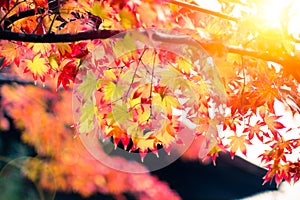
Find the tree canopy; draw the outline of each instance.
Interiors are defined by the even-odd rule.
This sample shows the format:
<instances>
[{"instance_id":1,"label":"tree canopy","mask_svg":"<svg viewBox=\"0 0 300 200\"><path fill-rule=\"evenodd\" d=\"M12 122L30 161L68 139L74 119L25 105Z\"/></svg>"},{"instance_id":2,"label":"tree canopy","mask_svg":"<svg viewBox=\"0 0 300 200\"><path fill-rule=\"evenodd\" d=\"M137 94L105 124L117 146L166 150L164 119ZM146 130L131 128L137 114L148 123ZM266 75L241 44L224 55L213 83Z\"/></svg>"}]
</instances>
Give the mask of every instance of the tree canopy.
<instances>
[{"instance_id":1,"label":"tree canopy","mask_svg":"<svg viewBox=\"0 0 300 200\"><path fill-rule=\"evenodd\" d=\"M219 152L229 151L233 158L238 152L247 157L247 149L257 148L257 156L260 160L260 165L268 170L263 182L274 179L278 185L283 180L297 182L300 177L299 149L300 143L299 130L299 90L300 74L298 67L300 56L300 29L296 23L300 16L297 12L300 4L292 0L278 3L273 1L223 0L210 1L148 0L69 1L51 0L0 0L0 81L1 97L0 129L9 129L8 116L23 131L22 140L36 148L38 156L27 161L23 168L24 173L43 187L54 190L74 190L86 196L98 191L120 195L125 191L133 192L139 199L163 199L161 195L178 200L178 195L165 184L148 174L129 174L124 172L152 170L146 159L153 154L163 158L164 153L174 155L173 150L185 159L212 159L215 164ZM131 162L119 156L105 157L114 153L113 147L138 153L143 162ZM98 162L104 159L109 163L119 163L112 167ZM105 146L111 139L113 146ZM160 193L161 188L166 192Z\"/></svg>"}]
</instances>

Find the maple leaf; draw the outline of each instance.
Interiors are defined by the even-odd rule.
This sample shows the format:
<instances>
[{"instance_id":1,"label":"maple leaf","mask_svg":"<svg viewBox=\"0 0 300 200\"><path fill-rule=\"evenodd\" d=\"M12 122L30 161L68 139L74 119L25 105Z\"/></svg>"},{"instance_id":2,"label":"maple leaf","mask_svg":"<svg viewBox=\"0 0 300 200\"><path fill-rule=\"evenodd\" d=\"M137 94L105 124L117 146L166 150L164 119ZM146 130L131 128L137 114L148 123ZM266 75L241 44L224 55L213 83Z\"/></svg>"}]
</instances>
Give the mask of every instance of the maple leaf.
<instances>
[{"instance_id":1,"label":"maple leaf","mask_svg":"<svg viewBox=\"0 0 300 200\"><path fill-rule=\"evenodd\" d=\"M20 52L16 45L10 42L4 44L2 44L1 47L0 55L4 56L5 58L3 65L5 66L12 63L13 62L15 62L16 65L19 66L20 62L21 53Z\"/></svg>"},{"instance_id":2,"label":"maple leaf","mask_svg":"<svg viewBox=\"0 0 300 200\"><path fill-rule=\"evenodd\" d=\"M63 56L67 53L71 53L72 51L71 46L69 44L65 43L56 43L55 45L55 49L59 51L59 53Z\"/></svg>"},{"instance_id":3,"label":"maple leaf","mask_svg":"<svg viewBox=\"0 0 300 200\"><path fill-rule=\"evenodd\" d=\"M110 12L112 12L112 8L110 7L106 4L102 4L99 2L95 2L91 8L91 13L96 16L100 17L102 19L109 19L110 17Z\"/></svg>"},{"instance_id":4,"label":"maple leaf","mask_svg":"<svg viewBox=\"0 0 300 200\"><path fill-rule=\"evenodd\" d=\"M116 148L120 140L122 141L125 149L126 149L129 142L128 137L125 131L123 130L118 126L112 126L110 131L106 134L106 137L113 137L114 141L115 148Z\"/></svg>"},{"instance_id":5,"label":"maple leaf","mask_svg":"<svg viewBox=\"0 0 300 200\"><path fill-rule=\"evenodd\" d=\"M259 133L262 133L261 127L265 125L263 122L261 122L257 121L253 126L246 127L243 132L246 133L248 133L248 136L249 140L253 139L254 135L256 135L259 140L263 142L263 136ZM266 136L269 136L265 134L267 133L265 133L263 134Z\"/></svg>"},{"instance_id":6,"label":"maple leaf","mask_svg":"<svg viewBox=\"0 0 300 200\"><path fill-rule=\"evenodd\" d=\"M133 52L132 53L136 51L137 45L136 47L136 42L135 35L132 35L128 33L128 34L125 35L123 40L120 40L116 41L112 47L114 49L112 49L114 53L114 57L118 58L119 59L125 57L131 57L131 53L129 52Z\"/></svg>"},{"instance_id":7,"label":"maple leaf","mask_svg":"<svg viewBox=\"0 0 300 200\"><path fill-rule=\"evenodd\" d=\"M191 70L193 70L194 67L192 63L184 58L180 57L179 58L177 61L178 66L177 66L180 71L188 75L190 74Z\"/></svg>"},{"instance_id":8,"label":"maple leaf","mask_svg":"<svg viewBox=\"0 0 300 200\"><path fill-rule=\"evenodd\" d=\"M164 8L160 3L160 5L156 5L153 1L141 1L140 5L137 6L137 13L139 13L139 19L146 27L150 27L154 25L156 26L159 25L163 25L163 23L168 21L166 9L165 11Z\"/></svg>"},{"instance_id":9,"label":"maple leaf","mask_svg":"<svg viewBox=\"0 0 300 200\"><path fill-rule=\"evenodd\" d=\"M28 46L29 48L33 48L31 49L36 53L41 53L42 55L46 55L50 53L52 49L52 45L47 43L46 44L42 43L29 43Z\"/></svg>"},{"instance_id":10,"label":"maple leaf","mask_svg":"<svg viewBox=\"0 0 300 200\"><path fill-rule=\"evenodd\" d=\"M268 115L263 118L264 122L268 127L270 131L271 131L274 136L274 139L277 140L278 140L278 134L279 134L277 130L280 129L286 128L285 127L282 123L277 121L281 116L268 116Z\"/></svg>"},{"instance_id":11,"label":"maple leaf","mask_svg":"<svg viewBox=\"0 0 300 200\"><path fill-rule=\"evenodd\" d=\"M11 0L4 0L0 1L0 7L5 7L3 8L9 9L10 1Z\"/></svg>"},{"instance_id":12,"label":"maple leaf","mask_svg":"<svg viewBox=\"0 0 300 200\"><path fill-rule=\"evenodd\" d=\"M153 103L160 105L163 107L166 113L171 114L172 112L172 108L177 108L180 104L177 98L174 97L168 94L169 93L168 88L163 86L164 87L158 86L154 88L154 94L155 94L153 98Z\"/></svg>"},{"instance_id":13,"label":"maple leaf","mask_svg":"<svg viewBox=\"0 0 300 200\"><path fill-rule=\"evenodd\" d=\"M120 85L116 85L114 82L110 81L101 81L101 79L100 78L98 84L99 82L98 88L102 88L104 95L103 99L106 101L114 101L120 99L123 95L125 86Z\"/></svg>"},{"instance_id":14,"label":"maple leaf","mask_svg":"<svg viewBox=\"0 0 300 200\"><path fill-rule=\"evenodd\" d=\"M119 13L119 15L121 19L121 21L120 21L124 28L129 29L129 28L133 28L137 26L137 20L135 15L131 10L130 11L128 7L124 7Z\"/></svg>"},{"instance_id":15,"label":"maple leaf","mask_svg":"<svg viewBox=\"0 0 300 200\"><path fill-rule=\"evenodd\" d=\"M69 44L69 47L67 45L62 46L60 45L59 44L58 50L62 51L60 52L63 53L64 53L64 57L67 58L71 59L76 58L82 59L86 57L87 56L89 52L88 47L86 42L80 42L78 43L73 43ZM70 47L71 51L68 51L68 50Z\"/></svg>"},{"instance_id":16,"label":"maple leaf","mask_svg":"<svg viewBox=\"0 0 300 200\"><path fill-rule=\"evenodd\" d=\"M112 109L113 109L113 116L116 121L123 124L126 123L127 120L131 118L131 114L128 109L127 104L123 103L118 104L114 105Z\"/></svg>"},{"instance_id":17,"label":"maple leaf","mask_svg":"<svg viewBox=\"0 0 300 200\"><path fill-rule=\"evenodd\" d=\"M216 158L218 157L219 153L223 152L227 152L226 151L227 146L222 144L222 140L220 140L217 144L212 147L212 149L208 152L208 156L211 156L212 160L214 165L216 165Z\"/></svg>"},{"instance_id":18,"label":"maple leaf","mask_svg":"<svg viewBox=\"0 0 300 200\"><path fill-rule=\"evenodd\" d=\"M175 136L177 131L176 131L172 125L172 124L167 121L163 122L164 121L160 122L164 125L160 132L158 133L157 133L155 137L156 137L158 141L159 141L163 144L167 146L168 146L175 141Z\"/></svg>"},{"instance_id":19,"label":"maple leaf","mask_svg":"<svg viewBox=\"0 0 300 200\"><path fill-rule=\"evenodd\" d=\"M231 130L235 132L236 132L236 125L240 125L239 123L239 119L231 118L227 118L229 117L225 118L223 125L223 130L226 130L227 128L227 127Z\"/></svg>"},{"instance_id":20,"label":"maple leaf","mask_svg":"<svg viewBox=\"0 0 300 200\"><path fill-rule=\"evenodd\" d=\"M24 70L24 73L31 71L33 75L34 80L37 80L38 76L40 78L43 83L45 80L45 76L49 71L48 60L45 58L41 57L41 54L37 54L32 60L25 59L26 66Z\"/></svg>"},{"instance_id":21,"label":"maple leaf","mask_svg":"<svg viewBox=\"0 0 300 200\"><path fill-rule=\"evenodd\" d=\"M62 70L57 80L57 89L61 83L65 90L67 90L68 89L71 82L74 82L79 69L79 65L81 64L81 60L79 59L72 59L74 60L68 59L64 59L66 60L63 60L59 68L62 68Z\"/></svg>"},{"instance_id":22,"label":"maple leaf","mask_svg":"<svg viewBox=\"0 0 300 200\"><path fill-rule=\"evenodd\" d=\"M84 134L88 133L94 128L96 123L95 120L95 115L97 112L97 108L94 104L92 100L87 100L83 105L80 110L80 114L79 125L78 129L79 133Z\"/></svg>"},{"instance_id":23,"label":"maple leaf","mask_svg":"<svg viewBox=\"0 0 300 200\"><path fill-rule=\"evenodd\" d=\"M269 109L272 110L273 110L274 102L275 99L280 99L280 95L279 90L270 83L268 83L262 82L259 78L259 80L254 82L253 84L256 86L257 86L257 91L253 92L250 96L252 97L249 99L256 99L255 104L254 102L255 107L257 107L267 104Z\"/></svg>"},{"instance_id":24,"label":"maple leaf","mask_svg":"<svg viewBox=\"0 0 300 200\"><path fill-rule=\"evenodd\" d=\"M59 69L59 64L58 64L60 60L58 56L56 55L50 55L48 58L49 63L53 71L58 71Z\"/></svg>"},{"instance_id":25,"label":"maple leaf","mask_svg":"<svg viewBox=\"0 0 300 200\"><path fill-rule=\"evenodd\" d=\"M48 5L48 0L34 0L34 4L35 2L36 6L41 7L47 7Z\"/></svg>"},{"instance_id":26,"label":"maple leaf","mask_svg":"<svg viewBox=\"0 0 300 200\"><path fill-rule=\"evenodd\" d=\"M87 76L84 76L82 81L78 87L78 91L83 93L83 99L86 100L93 96L94 93L96 89L97 83L98 82L96 76L93 72L89 70L86 75Z\"/></svg>"},{"instance_id":27,"label":"maple leaf","mask_svg":"<svg viewBox=\"0 0 300 200\"><path fill-rule=\"evenodd\" d=\"M103 88L104 96L104 100L110 100L112 97L114 93L117 88L116 84L113 84L115 83L108 81L110 82L107 82L105 86Z\"/></svg>"},{"instance_id":28,"label":"maple leaf","mask_svg":"<svg viewBox=\"0 0 300 200\"><path fill-rule=\"evenodd\" d=\"M164 109L165 107L166 113L172 113L172 108L177 108L180 104L177 98L176 98L172 96L167 95L162 98L162 104Z\"/></svg>"},{"instance_id":29,"label":"maple leaf","mask_svg":"<svg viewBox=\"0 0 300 200\"><path fill-rule=\"evenodd\" d=\"M246 144L252 144L246 137L246 135L237 136L236 132L233 136L229 136L228 139L231 140L229 145L230 149L230 152L232 159L238 150L239 150L246 156L247 151Z\"/></svg>"},{"instance_id":30,"label":"maple leaf","mask_svg":"<svg viewBox=\"0 0 300 200\"><path fill-rule=\"evenodd\" d=\"M289 171L290 169L289 165L285 164L281 164L277 162L275 162L275 163L267 165L268 172L267 173L263 178L264 180L263 184L271 180L275 177L275 181L277 186L278 187L280 183L281 183L283 179L287 180L289 182L291 181L291 177Z\"/></svg>"}]
</instances>

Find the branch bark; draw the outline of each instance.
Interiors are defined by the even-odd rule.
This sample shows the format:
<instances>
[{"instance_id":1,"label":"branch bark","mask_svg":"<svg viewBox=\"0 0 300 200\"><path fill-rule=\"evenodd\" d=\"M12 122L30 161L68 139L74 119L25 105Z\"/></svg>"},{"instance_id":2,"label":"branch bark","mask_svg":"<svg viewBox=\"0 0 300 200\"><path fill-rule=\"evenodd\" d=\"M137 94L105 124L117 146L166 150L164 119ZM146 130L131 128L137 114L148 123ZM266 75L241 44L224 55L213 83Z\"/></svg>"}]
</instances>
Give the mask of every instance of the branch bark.
<instances>
[{"instance_id":1,"label":"branch bark","mask_svg":"<svg viewBox=\"0 0 300 200\"><path fill-rule=\"evenodd\" d=\"M4 84L8 84L12 85L12 84L16 83L20 85L34 85L34 82L28 81L19 80L18 78L14 77L5 76L5 75L0 73L0 87Z\"/></svg>"},{"instance_id":2,"label":"branch bark","mask_svg":"<svg viewBox=\"0 0 300 200\"><path fill-rule=\"evenodd\" d=\"M51 34L53 33L43 35L39 34L31 34L19 33L8 31L0 31L0 40L21 41L21 42L42 43L65 43L79 41L85 40L102 39L106 39L114 36L122 32L118 30L91 30L89 31L82 32L71 34Z\"/></svg>"}]
</instances>

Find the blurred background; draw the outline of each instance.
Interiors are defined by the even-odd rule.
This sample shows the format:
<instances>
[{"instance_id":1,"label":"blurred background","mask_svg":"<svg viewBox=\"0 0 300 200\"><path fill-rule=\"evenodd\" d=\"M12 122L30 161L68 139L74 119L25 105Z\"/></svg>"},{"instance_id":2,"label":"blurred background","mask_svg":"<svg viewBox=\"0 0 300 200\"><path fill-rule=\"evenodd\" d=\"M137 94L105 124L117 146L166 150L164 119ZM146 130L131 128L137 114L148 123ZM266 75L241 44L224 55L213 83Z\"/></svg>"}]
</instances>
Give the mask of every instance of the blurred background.
<instances>
[{"instance_id":1,"label":"blurred background","mask_svg":"<svg viewBox=\"0 0 300 200\"><path fill-rule=\"evenodd\" d=\"M171 188L175 190L184 200L215 199L237 199L265 191L272 191L276 190L275 182L262 185L263 182L262 177L265 175L266 171L236 156L232 161L229 154L223 153L217 159L217 164L215 167L212 163L204 164L197 161L187 161L180 159L165 168L152 172L152 174L162 180L167 182ZM6 131L1 131L0 138L0 152L1 158L0 167L1 171L0 178L0 199L16 200L20 199L42 199L34 183L23 176L21 171L15 164L20 160L29 156L35 156L36 152L33 148L23 143L20 138L21 132L11 124L10 129ZM76 193L70 192L44 192L44 198L57 200L66 199L78 200L82 199L93 200L99 199L103 200L116 199L112 196L98 193L86 198ZM129 193L123 195L128 199L135 199L133 195Z\"/></svg>"}]
</instances>

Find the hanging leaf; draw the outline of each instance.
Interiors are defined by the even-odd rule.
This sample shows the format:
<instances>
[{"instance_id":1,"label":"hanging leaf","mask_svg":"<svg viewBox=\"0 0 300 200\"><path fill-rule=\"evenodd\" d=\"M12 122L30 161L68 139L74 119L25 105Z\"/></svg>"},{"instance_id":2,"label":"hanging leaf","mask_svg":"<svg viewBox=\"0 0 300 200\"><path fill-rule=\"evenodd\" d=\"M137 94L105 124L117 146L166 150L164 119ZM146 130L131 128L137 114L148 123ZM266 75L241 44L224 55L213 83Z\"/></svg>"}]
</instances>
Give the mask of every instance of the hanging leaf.
<instances>
[{"instance_id":1,"label":"hanging leaf","mask_svg":"<svg viewBox=\"0 0 300 200\"><path fill-rule=\"evenodd\" d=\"M37 54L32 60L25 59L24 61L26 65L25 70L24 68L24 73L31 71L31 72L33 75L34 80L37 80L39 77L43 83L45 80L45 76L49 71L48 60L45 58L41 57L41 54Z\"/></svg>"}]
</instances>

